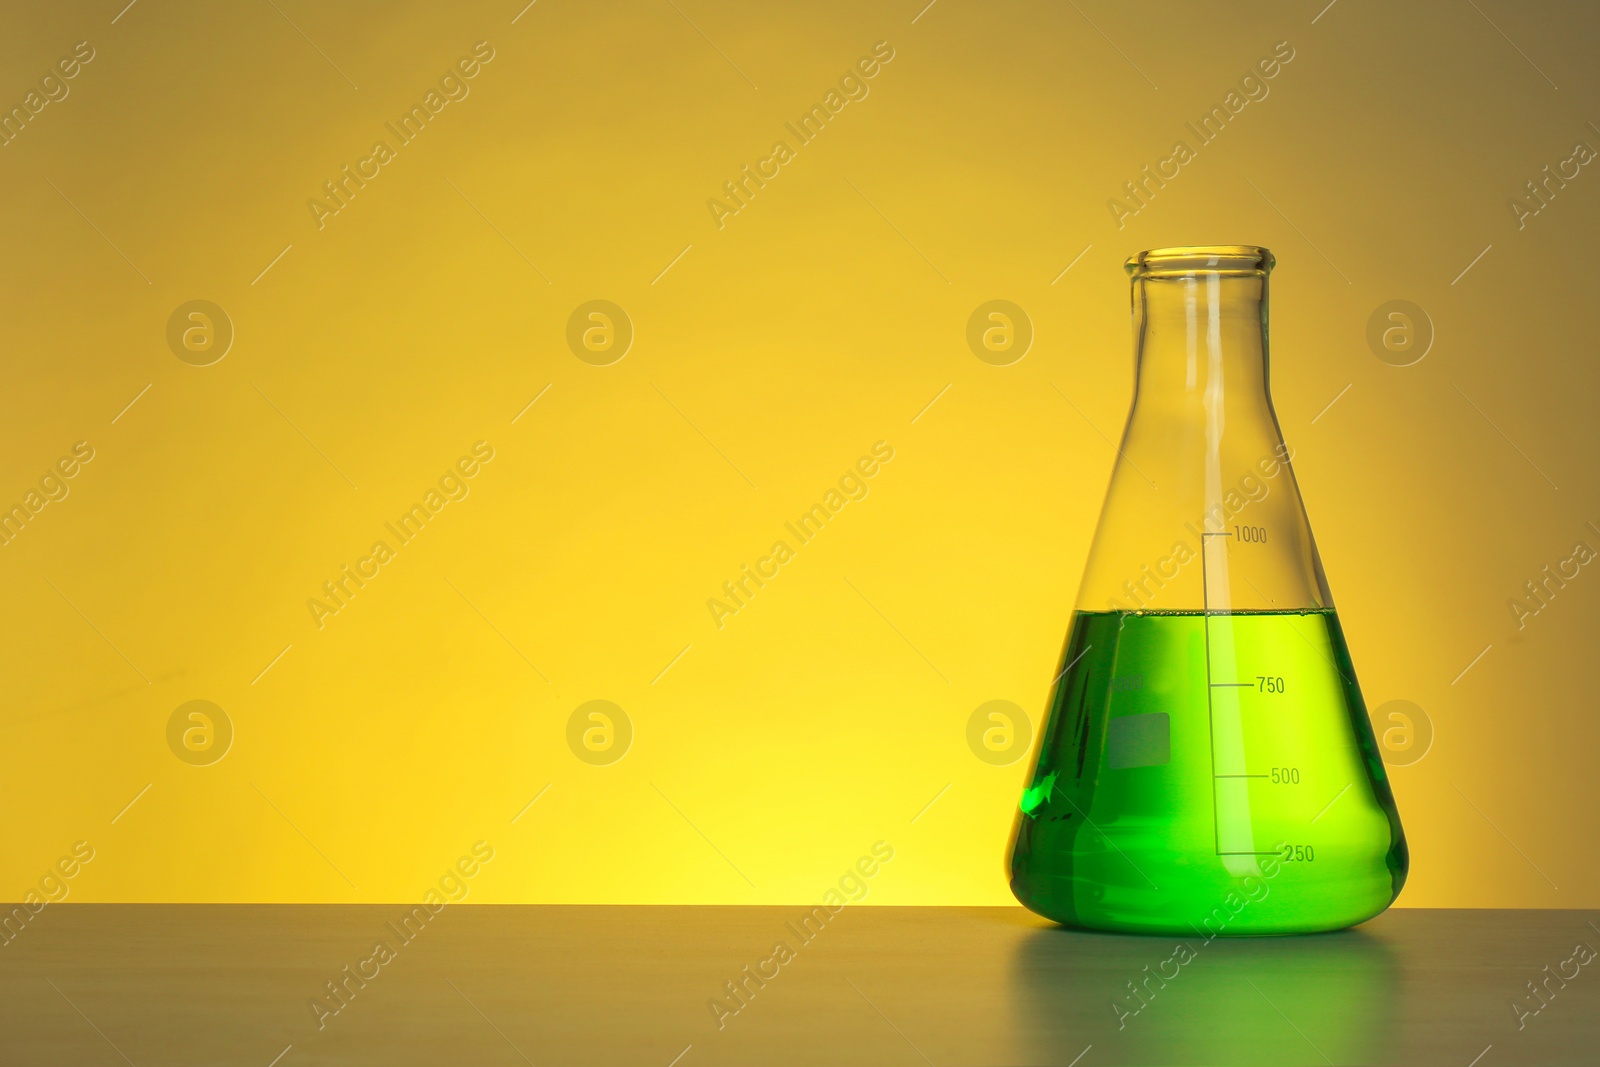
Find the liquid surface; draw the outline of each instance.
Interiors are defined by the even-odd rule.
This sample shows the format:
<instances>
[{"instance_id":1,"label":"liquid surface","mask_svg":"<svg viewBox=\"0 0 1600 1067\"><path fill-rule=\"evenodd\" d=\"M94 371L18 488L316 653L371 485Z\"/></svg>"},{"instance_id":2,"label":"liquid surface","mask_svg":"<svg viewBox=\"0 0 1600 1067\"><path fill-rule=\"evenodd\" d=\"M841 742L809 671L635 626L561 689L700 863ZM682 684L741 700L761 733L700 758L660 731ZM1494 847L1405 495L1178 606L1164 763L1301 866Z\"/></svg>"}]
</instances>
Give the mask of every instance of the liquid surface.
<instances>
[{"instance_id":1,"label":"liquid surface","mask_svg":"<svg viewBox=\"0 0 1600 1067\"><path fill-rule=\"evenodd\" d=\"M1338 929L1369 919L1391 904L1405 879L1406 843L1337 619L1332 611L1226 613L1078 613L1073 620L1032 778L1023 795L1013 836L1010 874L1014 894L1032 910L1067 925L1116 930L1235 935Z\"/></svg>"}]
</instances>

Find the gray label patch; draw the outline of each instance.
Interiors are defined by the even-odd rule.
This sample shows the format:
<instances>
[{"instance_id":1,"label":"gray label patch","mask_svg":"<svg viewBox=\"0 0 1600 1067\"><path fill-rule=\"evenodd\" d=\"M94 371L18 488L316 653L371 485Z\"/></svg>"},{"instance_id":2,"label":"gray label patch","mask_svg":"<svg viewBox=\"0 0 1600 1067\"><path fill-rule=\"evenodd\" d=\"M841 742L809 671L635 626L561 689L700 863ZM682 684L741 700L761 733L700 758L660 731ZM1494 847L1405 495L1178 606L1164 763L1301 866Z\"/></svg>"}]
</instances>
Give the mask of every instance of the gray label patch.
<instances>
[{"instance_id":1,"label":"gray label patch","mask_svg":"<svg viewBox=\"0 0 1600 1067\"><path fill-rule=\"evenodd\" d=\"M1111 770L1164 765L1170 761L1170 719L1165 712L1114 717L1108 721L1107 760Z\"/></svg>"}]
</instances>

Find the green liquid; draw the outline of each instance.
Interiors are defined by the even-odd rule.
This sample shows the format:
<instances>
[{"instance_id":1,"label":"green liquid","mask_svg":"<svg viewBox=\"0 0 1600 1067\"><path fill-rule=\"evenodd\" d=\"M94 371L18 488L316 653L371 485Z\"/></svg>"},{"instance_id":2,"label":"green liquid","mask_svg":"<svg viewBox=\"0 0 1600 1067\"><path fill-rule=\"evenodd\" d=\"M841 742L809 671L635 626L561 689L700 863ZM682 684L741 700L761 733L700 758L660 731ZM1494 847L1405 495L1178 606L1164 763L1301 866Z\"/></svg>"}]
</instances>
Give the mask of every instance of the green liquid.
<instances>
[{"instance_id":1,"label":"green liquid","mask_svg":"<svg viewBox=\"0 0 1600 1067\"><path fill-rule=\"evenodd\" d=\"M1070 631L1032 779L1024 793L1013 834L1010 865L1012 891L1029 909L1063 924L1094 929L1209 935L1277 934L1337 929L1370 919L1397 897L1409 867L1405 840L1339 624L1333 611L1232 613L1077 613Z\"/></svg>"}]
</instances>

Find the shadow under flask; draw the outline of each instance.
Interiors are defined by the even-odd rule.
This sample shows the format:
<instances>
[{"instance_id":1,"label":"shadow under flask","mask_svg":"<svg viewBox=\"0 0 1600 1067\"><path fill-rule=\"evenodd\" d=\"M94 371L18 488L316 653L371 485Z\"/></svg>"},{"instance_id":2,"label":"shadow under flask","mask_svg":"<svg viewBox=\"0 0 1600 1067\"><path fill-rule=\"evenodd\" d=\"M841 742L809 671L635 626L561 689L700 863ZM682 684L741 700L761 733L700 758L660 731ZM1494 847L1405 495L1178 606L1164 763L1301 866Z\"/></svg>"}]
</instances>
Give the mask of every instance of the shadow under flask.
<instances>
[{"instance_id":1,"label":"shadow under flask","mask_svg":"<svg viewBox=\"0 0 1600 1067\"><path fill-rule=\"evenodd\" d=\"M1267 323L1270 252L1254 246L1204 246L1150 250L1129 259L1135 344L1135 394L1050 699L1034 767L1016 814L1009 859L1010 888L1025 907L1062 924L1090 929L1211 936L1300 933L1344 928L1376 916L1396 899L1409 869L1405 839L1269 394Z\"/></svg>"}]
</instances>

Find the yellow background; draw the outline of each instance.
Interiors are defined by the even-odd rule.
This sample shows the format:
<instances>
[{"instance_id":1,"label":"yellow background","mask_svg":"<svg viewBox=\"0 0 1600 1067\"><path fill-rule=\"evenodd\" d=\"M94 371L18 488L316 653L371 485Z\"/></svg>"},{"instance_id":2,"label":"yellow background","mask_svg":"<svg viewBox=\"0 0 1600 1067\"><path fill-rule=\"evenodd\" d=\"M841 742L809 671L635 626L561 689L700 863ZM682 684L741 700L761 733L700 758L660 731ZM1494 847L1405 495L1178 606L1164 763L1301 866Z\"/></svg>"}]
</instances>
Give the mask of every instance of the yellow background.
<instances>
[{"instance_id":1,"label":"yellow background","mask_svg":"<svg viewBox=\"0 0 1600 1067\"><path fill-rule=\"evenodd\" d=\"M108 2L9 9L0 19L0 99L15 102L83 39L97 55L0 156L4 310L0 499L17 502L76 440L97 456L0 554L5 616L0 896L19 898L80 838L97 853L71 883L74 901L340 901L414 900L479 838L497 851L472 884L473 901L779 902L813 900L879 838L897 851L871 885L872 903L1005 904L1002 852L1026 764L987 766L966 747L967 716L990 699L1041 710L1131 393L1126 254L1165 244L1253 241L1274 249L1273 392L1370 707L1406 698L1432 717L1433 750L1392 775L1414 862L1402 906L1594 907L1599 902L1594 767L1600 577L1586 569L1518 634L1506 602L1599 522L1592 249L1600 214L1600 176L1587 167L1520 231L1506 202L1581 139L1599 148L1594 11L1451 4L1056 5L1013 3L594 3L198 5ZM471 487L320 631L305 605L479 439L496 450ZM896 449L870 487L720 631L705 605L879 439ZM496 50L471 87L319 231L306 204L481 39ZM896 57L720 231L705 204L882 39ZM1105 203L1285 39L1296 58L1120 231ZM1031 352L1008 368L980 363L963 338L970 311L996 297L1022 305L1037 330ZM1426 308L1438 336L1424 361L1397 369L1367 349L1367 316L1399 297ZM595 368L567 349L567 315L593 298L625 307L637 334L624 360ZM167 717L192 698L224 707L237 735L220 763L193 768L166 747ZM215 366L181 363L164 339L171 311L194 298L224 307L237 339ZM588 766L566 747L567 716L593 698L624 707L636 736L620 763Z\"/></svg>"}]
</instances>

